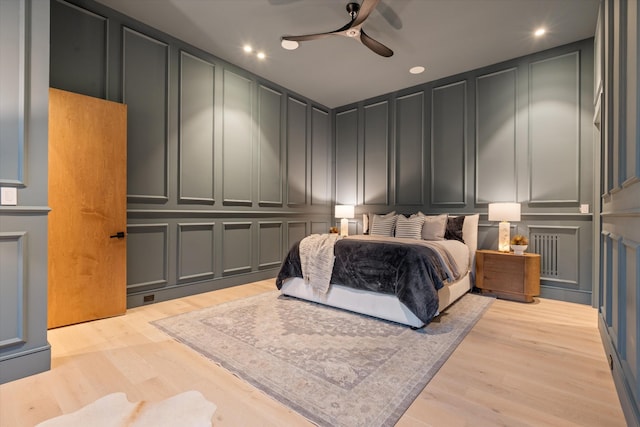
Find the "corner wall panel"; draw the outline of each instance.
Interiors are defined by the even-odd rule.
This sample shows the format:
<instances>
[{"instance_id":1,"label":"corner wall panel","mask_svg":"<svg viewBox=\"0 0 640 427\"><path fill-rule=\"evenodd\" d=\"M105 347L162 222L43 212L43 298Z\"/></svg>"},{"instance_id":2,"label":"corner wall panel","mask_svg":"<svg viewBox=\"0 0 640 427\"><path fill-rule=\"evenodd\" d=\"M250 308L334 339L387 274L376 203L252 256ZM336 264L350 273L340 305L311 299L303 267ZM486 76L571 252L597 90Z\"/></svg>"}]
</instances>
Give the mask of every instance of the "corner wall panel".
<instances>
[{"instance_id":1,"label":"corner wall panel","mask_svg":"<svg viewBox=\"0 0 640 427\"><path fill-rule=\"evenodd\" d=\"M307 186L306 170L307 162L307 145L306 132L307 126L306 103L293 98L289 97L287 101L287 191L287 201L288 205L302 205L306 204L307 198L306 190Z\"/></svg>"},{"instance_id":2,"label":"corner wall panel","mask_svg":"<svg viewBox=\"0 0 640 427\"><path fill-rule=\"evenodd\" d=\"M223 203L230 205L252 206L253 153L253 129L252 104L253 82L248 79L229 70L224 70L223 117Z\"/></svg>"},{"instance_id":3,"label":"corner wall panel","mask_svg":"<svg viewBox=\"0 0 640 427\"><path fill-rule=\"evenodd\" d=\"M424 160L425 115L424 108L424 91L397 98L395 120L396 125L395 138L396 176L395 183L396 205L424 205L424 189L423 185L425 181Z\"/></svg>"},{"instance_id":4,"label":"corner wall panel","mask_svg":"<svg viewBox=\"0 0 640 427\"><path fill-rule=\"evenodd\" d=\"M0 184L13 186L24 185L25 173L25 144L28 110L27 100L28 96L25 82L28 78L29 73L28 52L28 39L27 32L29 19L26 12L27 4L24 0L18 1L0 1L0 40L12 40L13 44L4 43L0 52L0 110L3 116L0 125Z\"/></svg>"},{"instance_id":5,"label":"corner wall panel","mask_svg":"<svg viewBox=\"0 0 640 427\"><path fill-rule=\"evenodd\" d=\"M311 125L311 205L328 205L331 201L331 143L330 120L329 113L312 107Z\"/></svg>"},{"instance_id":6,"label":"corner wall panel","mask_svg":"<svg viewBox=\"0 0 640 427\"><path fill-rule=\"evenodd\" d=\"M388 184L389 180L389 107L388 100L370 105L364 106L364 158L363 167L364 173L363 192L364 204L388 204L389 200Z\"/></svg>"},{"instance_id":7,"label":"corner wall panel","mask_svg":"<svg viewBox=\"0 0 640 427\"><path fill-rule=\"evenodd\" d=\"M50 86L56 88L103 99L107 97L108 18L62 0L51 1L51 46L50 55L57 60L51 61L50 70ZM82 28L82 36L78 37L78 28Z\"/></svg>"},{"instance_id":8,"label":"corner wall panel","mask_svg":"<svg viewBox=\"0 0 640 427\"><path fill-rule=\"evenodd\" d=\"M336 204L342 204L355 205L357 201L357 181L358 161L357 156L358 134L358 113L357 109L353 109L337 113L335 117L336 122L335 127L335 143L336 151L335 158L336 166L335 177Z\"/></svg>"},{"instance_id":9,"label":"corner wall panel","mask_svg":"<svg viewBox=\"0 0 640 427\"><path fill-rule=\"evenodd\" d=\"M517 184L516 167L516 82L517 74L516 69L512 68L491 74L480 76L476 80L476 203L505 202L516 201Z\"/></svg>"},{"instance_id":10,"label":"corner wall panel","mask_svg":"<svg viewBox=\"0 0 640 427\"><path fill-rule=\"evenodd\" d=\"M193 280L201 280L213 278L215 273L214 257L214 231L215 223L211 222L209 223L184 223L178 224L178 245L177 252L178 264L177 277L178 281Z\"/></svg>"},{"instance_id":11,"label":"corner wall panel","mask_svg":"<svg viewBox=\"0 0 640 427\"><path fill-rule=\"evenodd\" d=\"M168 201L168 105L169 47L165 43L128 28L123 27L123 103L127 104L128 111L127 154L127 191L129 201L149 203L160 203Z\"/></svg>"},{"instance_id":12,"label":"corner wall panel","mask_svg":"<svg viewBox=\"0 0 640 427\"><path fill-rule=\"evenodd\" d=\"M533 63L529 66L530 82L529 131L530 153L530 186L531 202L550 203L563 203L572 202L577 204L580 198L579 180L580 124L579 52L569 54Z\"/></svg>"},{"instance_id":13,"label":"corner wall panel","mask_svg":"<svg viewBox=\"0 0 640 427\"><path fill-rule=\"evenodd\" d=\"M281 127L282 117L282 102L283 94L277 91L261 85L258 89L258 103L259 131L258 135L259 159L259 205L264 206L282 206L283 202L282 160L282 131Z\"/></svg>"},{"instance_id":14,"label":"corner wall panel","mask_svg":"<svg viewBox=\"0 0 640 427\"><path fill-rule=\"evenodd\" d=\"M431 205L438 206L464 205L466 197L466 130L467 126L466 113L466 81L462 81L435 88L432 92L431 132Z\"/></svg>"},{"instance_id":15,"label":"corner wall panel","mask_svg":"<svg viewBox=\"0 0 640 427\"><path fill-rule=\"evenodd\" d=\"M179 145L179 201L189 203L214 204L214 103L215 69L214 65L185 52L180 52Z\"/></svg>"}]
</instances>

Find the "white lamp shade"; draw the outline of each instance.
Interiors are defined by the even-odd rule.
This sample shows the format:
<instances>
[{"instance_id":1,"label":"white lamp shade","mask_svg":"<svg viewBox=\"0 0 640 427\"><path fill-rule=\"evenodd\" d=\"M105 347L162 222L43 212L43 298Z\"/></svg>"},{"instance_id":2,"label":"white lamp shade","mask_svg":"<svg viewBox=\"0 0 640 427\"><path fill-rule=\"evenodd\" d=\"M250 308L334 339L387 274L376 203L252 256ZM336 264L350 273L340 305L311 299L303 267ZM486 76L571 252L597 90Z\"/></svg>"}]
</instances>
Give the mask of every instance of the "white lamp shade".
<instances>
[{"instance_id":1,"label":"white lamp shade","mask_svg":"<svg viewBox=\"0 0 640 427\"><path fill-rule=\"evenodd\" d=\"M347 218L349 219L354 218L355 213L354 212L354 206L352 205L336 205L335 208L335 217L338 218Z\"/></svg>"},{"instance_id":2,"label":"white lamp shade","mask_svg":"<svg viewBox=\"0 0 640 427\"><path fill-rule=\"evenodd\" d=\"M488 221L520 221L521 217L521 208L519 203L490 203L488 206Z\"/></svg>"}]
</instances>

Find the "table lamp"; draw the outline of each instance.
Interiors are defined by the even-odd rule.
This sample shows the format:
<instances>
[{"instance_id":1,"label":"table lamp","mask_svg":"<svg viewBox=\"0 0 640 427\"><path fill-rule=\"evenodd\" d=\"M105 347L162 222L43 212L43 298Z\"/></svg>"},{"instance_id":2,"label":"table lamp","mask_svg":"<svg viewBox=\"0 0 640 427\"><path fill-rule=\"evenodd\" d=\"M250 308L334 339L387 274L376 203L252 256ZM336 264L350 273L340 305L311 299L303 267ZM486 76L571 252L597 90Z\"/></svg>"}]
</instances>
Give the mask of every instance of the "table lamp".
<instances>
[{"instance_id":1,"label":"table lamp","mask_svg":"<svg viewBox=\"0 0 640 427\"><path fill-rule=\"evenodd\" d=\"M509 221L520 221L521 213L520 203L490 203L488 206L488 221L500 221L499 226L499 233L498 250L501 252L510 252L510 225Z\"/></svg>"},{"instance_id":2,"label":"table lamp","mask_svg":"<svg viewBox=\"0 0 640 427\"><path fill-rule=\"evenodd\" d=\"M341 227L340 236L348 236L348 219L354 218L354 205L335 205L335 218L341 218Z\"/></svg>"}]
</instances>

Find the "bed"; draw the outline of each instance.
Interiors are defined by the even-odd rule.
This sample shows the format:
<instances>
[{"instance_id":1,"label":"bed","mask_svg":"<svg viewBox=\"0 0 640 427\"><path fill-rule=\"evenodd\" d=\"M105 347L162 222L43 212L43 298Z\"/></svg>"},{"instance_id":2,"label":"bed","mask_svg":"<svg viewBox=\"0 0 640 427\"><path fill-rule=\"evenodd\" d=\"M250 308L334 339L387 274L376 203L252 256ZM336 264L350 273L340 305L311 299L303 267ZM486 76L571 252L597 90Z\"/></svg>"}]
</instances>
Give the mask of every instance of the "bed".
<instances>
[{"instance_id":1,"label":"bed","mask_svg":"<svg viewBox=\"0 0 640 427\"><path fill-rule=\"evenodd\" d=\"M459 239L444 239L433 241L394 236L351 236L338 240L335 244L335 265L331 275L331 283L326 292L319 292L302 277L299 256L299 243L292 247L281 267L275 283L282 294L339 308L419 328L425 325L463 295L473 288L475 259L477 244L478 215L457 216L461 231ZM359 263L371 268L373 264L388 265L386 259L379 261L379 250L402 251L395 262L404 264L397 269L394 277L384 277L384 270L379 273L386 283L377 283L383 290L356 283L360 280ZM436 272L442 273L443 267L432 267L429 262L418 261L425 253L432 258L445 258L456 263L459 276L437 278ZM405 273L409 276L417 276L424 282L409 289L401 281ZM415 303L405 294L428 293ZM374 261L367 260L367 250L374 251ZM418 273L414 271L416 265L420 265ZM342 273L338 271L340 266L345 267ZM347 263L355 260L355 266ZM436 251L444 247L444 252Z\"/></svg>"}]
</instances>

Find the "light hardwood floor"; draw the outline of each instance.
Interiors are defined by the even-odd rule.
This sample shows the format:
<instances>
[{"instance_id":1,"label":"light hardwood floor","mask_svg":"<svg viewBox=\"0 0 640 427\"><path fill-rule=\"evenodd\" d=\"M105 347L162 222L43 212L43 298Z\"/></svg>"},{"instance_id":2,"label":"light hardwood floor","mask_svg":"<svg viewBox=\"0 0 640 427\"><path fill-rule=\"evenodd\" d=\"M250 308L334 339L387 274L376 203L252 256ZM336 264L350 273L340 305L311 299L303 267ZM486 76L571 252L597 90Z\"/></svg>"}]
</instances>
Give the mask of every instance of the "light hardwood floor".
<instances>
[{"instance_id":1,"label":"light hardwood floor","mask_svg":"<svg viewBox=\"0 0 640 427\"><path fill-rule=\"evenodd\" d=\"M537 298L533 304L496 300L396 425L405 427L438 426L626 426L597 329L597 311L587 306ZM131 309L123 316L55 329L48 332L52 348L52 367L50 371L5 384L0 386L0 427L32 426L46 419L73 411L109 393L124 391L130 401L159 401L186 390L198 390L218 407L213 420L214 426L312 426L304 418L185 346L174 341L149 323L154 320L275 289L273 279Z\"/></svg>"}]
</instances>

